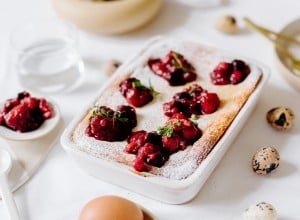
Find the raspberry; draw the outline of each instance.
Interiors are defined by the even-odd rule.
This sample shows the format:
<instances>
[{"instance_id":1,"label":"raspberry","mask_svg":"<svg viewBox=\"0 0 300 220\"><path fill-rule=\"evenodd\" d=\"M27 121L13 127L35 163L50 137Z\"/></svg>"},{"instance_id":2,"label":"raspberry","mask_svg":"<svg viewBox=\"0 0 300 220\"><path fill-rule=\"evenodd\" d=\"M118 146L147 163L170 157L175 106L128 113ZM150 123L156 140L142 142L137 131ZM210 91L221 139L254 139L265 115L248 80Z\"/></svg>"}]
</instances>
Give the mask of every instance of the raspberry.
<instances>
[{"instance_id":1,"label":"raspberry","mask_svg":"<svg viewBox=\"0 0 300 220\"><path fill-rule=\"evenodd\" d=\"M230 80L231 84L237 84L243 80L244 76L239 70L234 70L230 77Z\"/></svg>"},{"instance_id":2,"label":"raspberry","mask_svg":"<svg viewBox=\"0 0 300 220\"><path fill-rule=\"evenodd\" d=\"M30 109L34 109L39 108L39 102L41 101L33 97L25 97L21 102L21 104L27 105Z\"/></svg>"},{"instance_id":3,"label":"raspberry","mask_svg":"<svg viewBox=\"0 0 300 220\"><path fill-rule=\"evenodd\" d=\"M172 51L171 51L162 59L149 59L148 61L148 65L154 74L155 74L163 78L172 86L176 86L183 85L189 82L194 81L197 77L196 73L194 71L194 67L180 54L176 52Z\"/></svg>"},{"instance_id":4,"label":"raspberry","mask_svg":"<svg viewBox=\"0 0 300 220\"><path fill-rule=\"evenodd\" d=\"M217 109L219 105L219 99L216 94L214 95L210 95L215 93L209 93L205 90L199 85L195 84L187 88L182 92L177 93L173 96L173 100L169 102L164 103L163 106L163 110L165 115L169 117L171 117L176 114L180 113L186 117L188 118L192 116L190 115L196 114L194 115L208 114L212 113L217 110ZM214 103L203 103L208 101L212 102L216 102ZM206 96L210 96L206 98L205 99ZM206 94L208 93L209 95ZM210 100L205 100L208 99Z\"/></svg>"},{"instance_id":5,"label":"raspberry","mask_svg":"<svg viewBox=\"0 0 300 220\"><path fill-rule=\"evenodd\" d=\"M109 141L121 141L127 138L131 132L132 128L136 126L137 123L135 111L131 106L117 106L117 112L105 106L96 107L93 111L88 127L86 129L86 134L91 137L93 137L98 140Z\"/></svg>"},{"instance_id":6,"label":"raspberry","mask_svg":"<svg viewBox=\"0 0 300 220\"><path fill-rule=\"evenodd\" d=\"M201 107L204 114L210 114L216 111L218 108L220 104L220 101L216 93L212 93L204 92L201 95L200 101L201 103Z\"/></svg>"},{"instance_id":7,"label":"raspberry","mask_svg":"<svg viewBox=\"0 0 300 220\"><path fill-rule=\"evenodd\" d=\"M158 151L158 147L150 143L147 143L141 147L138 151L137 158L143 159L145 161L149 154L150 154L154 153Z\"/></svg>"},{"instance_id":8,"label":"raspberry","mask_svg":"<svg viewBox=\"0 0 300 220\"><path fill-rule=\"evenodd\" d=\"M26 105L19 105L17 106L16 106L12 109L4 116L6 125L12 129L20 132L24 132L31 131L36 129L43 123L43 119L41 114L38 112L34 111L31 109Z\"/></svg>"},{"instance_id":9,"label":"raspberry","mask_svg":"<svg viewBox=\"0 0 300 220\"><path fill-rule=\"evenodd\" d=\"M217 66L210 74L211 82L215 85L237 84L243 81L251 71L250 68L244 61L235 59L237 60L233 60L231 63L225 62L220 62Z\"/></svg>"},{"instance_id":10,"label":"raspberry","mask_svg":"<svg viewBox=\"0 0 300 220\"><path fill-rule=\"evenodd\" d=\"M148 133L143 130L132 133L128 139L128 144L125 148L125 152L129 153L136 154L136 158L133 165L135 170L140 172L144 171L148 171L150 169L149 165L157 167L161 167L168 159L170 155L180 150L185 150L187 146L194 143L202 134L201 130L196 126L187 118L181 113L177 113L170 118L165 125L166 126L161 128L156 132L152 132Z\"/></svg>"},{"instance_id":11,"label":"raspberry","mask_svg":"<svg viewBox=\"0 0 300 220\"><path fill-rule=\"evenodd\" d=\"M32 98L28 92L23 92L18 94L17 98L7 100L3 108L0 112L0 125L4 125L13 130L21 132L25 132L34 130L41 126L44 120L48 119L52 117L52 108L48 106L48 105L45 99L40 99L33 97Z\"/></svg>"},{"instance_id":12,"label":"raspberry","mask_svg":"<svg viewBox=\"0 0 300 220\"><path fill-rule=\"evenodd\" d=\"M225 76L227 77L219 77L215 72L211 72L210 75L211 80L214 85L226 85L230 83L229 77Z\"/></svg>"},{"instance_id":13,"label":"raspberry","mask_svg":"<svg viewBox=\"0 0 300 220\"><path fill-rule=\"evenodd\" d=\"M5 113L2 111L0 111L0 125L6 125L4 115L5 117Z\"/></svg>"},{"instance_id":14,"label":"raspberry","mask_svg":"<svg viewBox=\"0 0 300 220\"><path fill-rule=\"evenodd\" d=\"M171 137L165 136L162 137L163 146L169 153L173 153L178 151L180 144L180 137L177 135L172 135Z\"/></svg>"},{"instance_id":15,"label":"raspberry","mask_svg":"<svg viewBox=\"0 0 300 220\"><path fill-rule=\"evenodd\" d=\"M175 101L169 101L171 102L164 103L163 106L163 110L165 115L170 117L175 114L184 111L184 107L181 102Z\"/></svg>"},{"instance_id":16,"label":"raspberry","mask_svg":"<svg viewBox=\"0 0 300 220\"><path fill-rule=\"evenodd\" d=\"M135 132L134 132L129 136L128 140L128 144L125 149L125 152L133 154L137 154L138 150L146 143L147 136L147 132L143 130Z\"/></svg>"},{"instance_id":17,"label":"raspberry","mask_svg":"<svg viewBox=\"0 0 300 220\"><path fill-rule=\"evenodd\" d=\"M153 94L152 87L148 88L141 84L140 80L139 80L135 78L129 78L121 82L120 86L119 86L121 94L125 97L128 103L136 107L141 107L153 100Z\"/></svg>"},{"instance_id":18,"label":"raspberry","mask_svg":"<svg viewBox=\"0 0 300 220\"><path fill-rule=\"evenodd\" d=\"M213 83L213 84L218 85L224 85L229 83L229 80L230 74L233 68L232 64L227 62L220 62L214 70L210 74L211 79Z\"/></svg>"},{"instance_id":19,"label":"raspberry","mask_svg":"<svg viewBox=\"0 0 300 220\"><path fill-rule=\"evenodd\" d=\"M140 145L136 144L138 143L132 142L128 144L127 145L124 150L126 152L130 154L137 154L138 151L140 147Z\"/></svg>"},{"instance_id":20,"label":"raspberry","mask_svg":"<svg viewBox=\"0 0 300 220\"><path fill-rule=\"evenodd\" d=\"M14 107L20 104L20 103L19 99L10 99L5 102L3 112L7 113Z\"/></svg>"},{"instance_id":21,"label":"raspberry","mask_svg":"<svg viewBox=\"0 0 300 220\"><path fill-rule=\"evenodd\" d=\"M213 71L215 73L216 77L229 77L230 74L233 68L232 64L227 62L220 62L217 66Z\"/></svg>"},{"instance_id":22,"label":"raspberry","mask_svg":"<svg viewBox=\"0 0 300 220\"><path fill-rule=\"evenodd\" d=\"M141 159L136 158L136 160L134 162L133 166L135 170L139 172L148 171L148 168L143 160Z\"/></svg>"},{"instance_id":23,"label":"raspberry","mask_svg":"<svg viewBox=\"0 0 300 220\"><path fill-rule=\"evenodd\" d=\"M190 143L196 140L201 137L201 132L200 130L195 128L196 127L190 127L186 128L182 130L183 138L189 143Z\"/></svg>"}]
</instances>

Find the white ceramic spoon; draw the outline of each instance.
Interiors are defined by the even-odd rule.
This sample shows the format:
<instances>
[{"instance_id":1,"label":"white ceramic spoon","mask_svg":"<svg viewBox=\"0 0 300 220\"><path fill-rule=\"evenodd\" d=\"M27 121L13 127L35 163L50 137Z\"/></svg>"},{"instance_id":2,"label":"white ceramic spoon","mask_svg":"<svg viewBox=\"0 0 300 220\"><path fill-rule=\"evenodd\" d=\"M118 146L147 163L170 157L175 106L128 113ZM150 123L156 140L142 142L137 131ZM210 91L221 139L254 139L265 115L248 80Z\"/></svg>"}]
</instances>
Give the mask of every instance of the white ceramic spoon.
<instances>
[{"instance_id":1,"label":"white ceramic spoon","mask_svg":"<svg viewBox=\"0 0 300 220\"><path fill-rule=\"evenodd\" d=\"M18 210L14 201L13 196L9 188L7 180L7 175L9 172L11 168L12 164L12 160L10 154L5 150L4 149L0 149L0 187L1 195L3 202L7 209L9 214L10 220L19 220Z\"/></svg>"}]
</instances>

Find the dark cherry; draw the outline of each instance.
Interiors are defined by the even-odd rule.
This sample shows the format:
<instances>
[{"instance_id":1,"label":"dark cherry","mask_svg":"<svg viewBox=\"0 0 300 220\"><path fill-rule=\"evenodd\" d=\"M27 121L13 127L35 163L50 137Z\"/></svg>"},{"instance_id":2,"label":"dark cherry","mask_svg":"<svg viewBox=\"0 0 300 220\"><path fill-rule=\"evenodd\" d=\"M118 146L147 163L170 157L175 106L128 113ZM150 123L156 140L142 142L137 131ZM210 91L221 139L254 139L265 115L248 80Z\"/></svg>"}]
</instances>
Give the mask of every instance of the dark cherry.
<instances>
[{"instance_id":1,"label":"dark cherry","mask_svg":"<svg viewBox=\"0 0 300 220\"><path fill-rule=\"evenodd\" d=\"M251 71L250 68L244 61L235 59L231 63L227 62L220 62L210 74L210 77L213 84L218 85L237 84L243 81L248 75Z\"/></svg>"},{"instance_id":2,"label":"dark cherry","mask_svg":"<svg viewBox=\"0 0 300 220\"><path fill-rule=\"evenodd\" d=\"M161 59L149 59L148 61L148 65L153 72L157 75L163 78L168 81L168 83L172 86L177 86L186 84L186 83L194 81L197 77L194 67L180 54L179 53L174 51L170 51L166 56L165 58Z\"/></svg>"},{"instance_id":3,"label":"dark cherry","mask_svg":"<svg viewBox=\"0 0 300 220\"><path fill-rule=\"evenodd\" d=\"M118 107L117 105L117 110L119 119L122 119L120 120L118 121L123 122L123 125L126 126L130 126L128 127L133 128L137 125L137 121L136 112L134 108L130 106L126 105L119 105ZM122 121L123 118L126 121Z\"/></svg>"},{"instance_id":4,"label":"dark cherry","mask_svg":"<svg viewBox=\"0 0 300 220\"><path fill-rule=\"evenodd\" d=\"M118 106L115 111L108 107L104 106L95 107L92 114L90 118L90 123L86 129L86 133L88 136L93 137L98 140L109 141L111 142L116 141L122 141L126 139L131 132L132 128L136 126L137 122L135 110L130 106Z\"/></svg>"},{"instance_id":5,"label":"dark cherry","mask_svg":"<svg viewBox=\"0 0 300 220\"><path fill-rule=\"evenodd\" d=\"M31 96L28 92L24 91L24 92L18 94L17 98L7 100L4 105L3 109L0 112L0 124L9 128L13 130L21 132L25 132L32 131L37 129L41 126L44 121L52 117L53 113L52 109L49 105L46 100L42 98L40 99Z\"/></svg>"},{"instance_id":6,"label":"dark cherry","mask_svg":"<svg viewBox=\"0 0 300 220\"><path fill-rule=\"evenodd\" d=\"M149 88L141 84L140 80L139 80L135 78L129 78L121 82L119 86L121 94L125 97L128 103L136 107L141 107L153 100L153 91L152 87Z\"/></svg>"},{"instance_id":7,"label":"dark cherry","mask_svg":"<svg viewBox=\"0 0 300 220\"><path fill-rule=\"evenodd\" d=\"M137 154L138 150L147 142L148 134L146 131L142 130L134 132L132 132L130 136L129 135L128 140L127 138L128 144L125 149L125 152L132 154Z\"/></svg>"},{"instance_id":8,"label":"dark cherry","mask_svg":"<svg viewBox=\"0 0 300 220\"><path fill-rule=\"evenodd\" d=\"M250 68L245 62L241 60L236 59L232 61L232 63L234 70L238 70L242 72L243 74L248 75L250 72Z\"/></svg>"}]
</instances>

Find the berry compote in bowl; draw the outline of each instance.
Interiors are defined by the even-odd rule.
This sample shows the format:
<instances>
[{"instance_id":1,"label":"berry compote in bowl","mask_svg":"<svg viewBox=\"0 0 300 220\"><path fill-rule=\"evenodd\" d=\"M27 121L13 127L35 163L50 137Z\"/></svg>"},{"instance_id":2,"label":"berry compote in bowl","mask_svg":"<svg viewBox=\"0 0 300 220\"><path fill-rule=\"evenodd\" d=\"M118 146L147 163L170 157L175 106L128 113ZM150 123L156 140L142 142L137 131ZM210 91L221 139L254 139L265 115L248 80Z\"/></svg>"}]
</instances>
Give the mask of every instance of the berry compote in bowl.
<instances>
[{"instance_id":1,"label":"berry compote in bowl","mask_svg":"<svg viewBox=\"0 0 300 220\"><path fill-rule=\"evenodd\" d=\"M36 139L41 137L47 134L53 130L59 122L60 118L60 113L57 105L52 101L47 100L44 98L38 98L31 96L29 92L26 91L18 93L17 97L9 99L4 102L0 103L0 136L6 139L17 140L25 140Z\"/></svg>"}]
</instances>

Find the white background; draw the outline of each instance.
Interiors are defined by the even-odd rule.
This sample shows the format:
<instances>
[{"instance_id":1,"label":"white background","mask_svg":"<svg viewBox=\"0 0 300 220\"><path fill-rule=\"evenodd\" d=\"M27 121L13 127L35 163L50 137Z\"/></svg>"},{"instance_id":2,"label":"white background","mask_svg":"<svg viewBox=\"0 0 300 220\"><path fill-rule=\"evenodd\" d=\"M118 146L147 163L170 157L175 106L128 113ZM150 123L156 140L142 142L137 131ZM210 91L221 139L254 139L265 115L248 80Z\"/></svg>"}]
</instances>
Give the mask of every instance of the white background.
<instances>
[{"instance_id":1,"label":"white background","mask_svg":"<svg viewBox=\"0 0 300 220\"><path fill-rule=\"evenodd\" d=\"M274 30L280 30L284 25L300 16L300 0L246 0L232 1L228 6L206 9L199 9L188 7L174 0L166 0L161 14L151 23L144 28L126 35L110 37L98 36L80 31L80 51L86 63L86 80L83 85L71 93L50 96L60 105L63 118L66 124L91 100L103 82L107 78L101 70L102 63L107 59L114 58L124 60L130 55L134 54L143 43L152 36L165 34L203 42L257 59L271 67L271 77L253 113L225 156L194 200L186 204L178 205L171 205L163 204L93 178L77 168L76 164L62 149L60 143L57 143L35 175L22 187L14 194L22 219L29 220L62 220L77 219L81 209L86 202L95 197L106 194L115 194L135 201L150 210L161 220L186 219L221 219L225 220L242 219L241 214L249 205L263 201L272 203L278 211L280 220L300 219L299 209L300 199L300 158L300 127L299 116L300 110L299 93L292 89L281 77L273 59L273 46L259 34L244 30L233 36L222 35L212 27L218 15L227 14L235 15L242 26L241 17L248 16L258 23ZM44 18L49 19L56 18L50 1L42 0L28 0L24 1L14 0L7 1L1 0L0 9L0 96L1 100L11 97L23 89L16 81L15 72L8 68L9 58L11 52L8 43L9 33L14 26L27 19L31 20ZM282 161L277 171L269 176L258 176L253 173L250 165L252 156L258 147L270 145L274 146L279 150ZM296 112L296 125L290 132L278 132L274 130L266 123L265 114L269 109L279 105L290 106ZM2 203L0 201L0 220L8 219Z\"/></svg>"}]
</instances>

